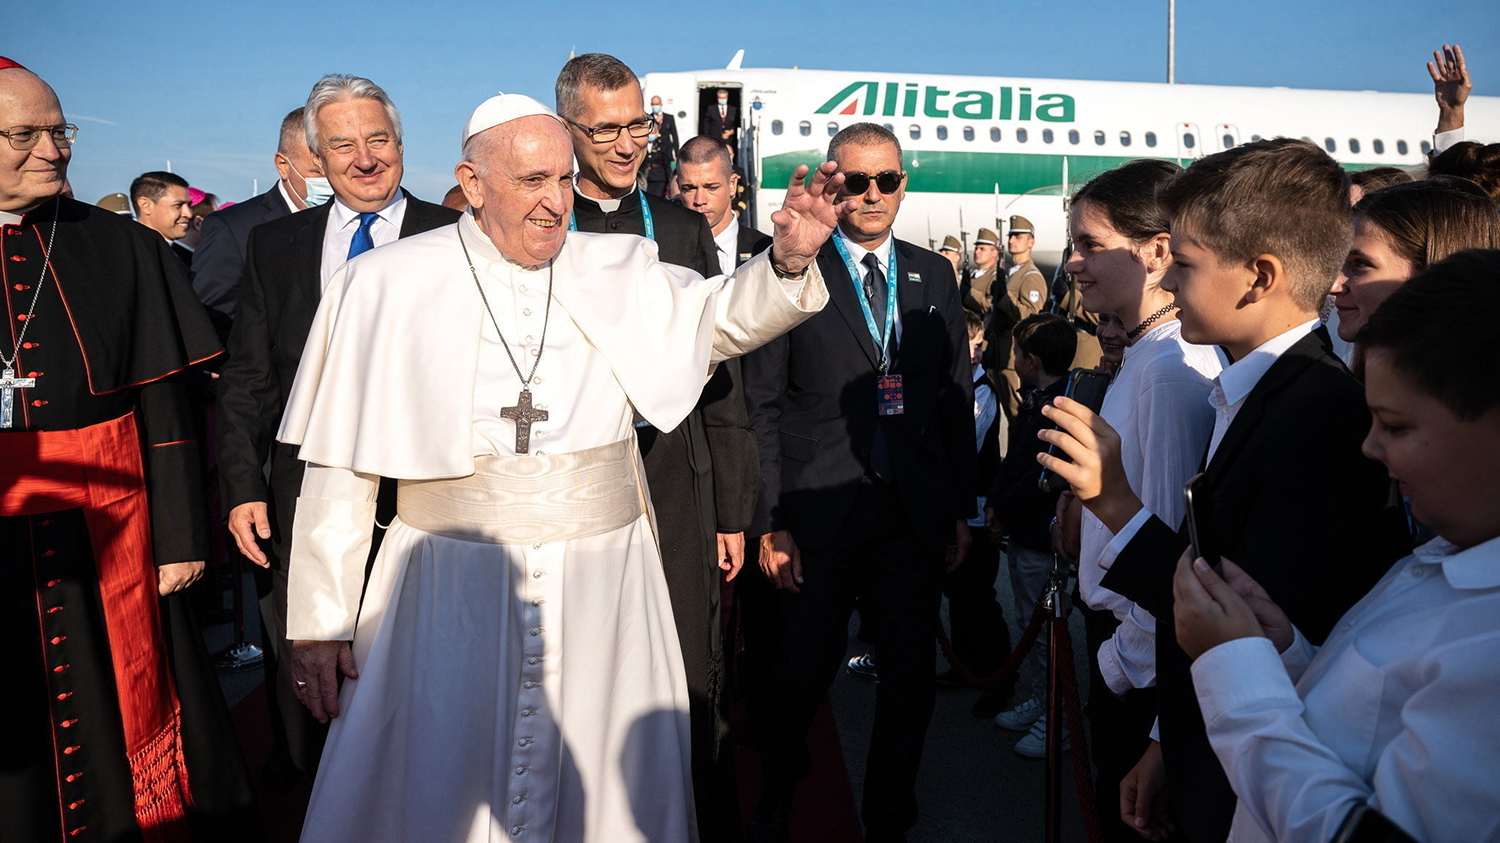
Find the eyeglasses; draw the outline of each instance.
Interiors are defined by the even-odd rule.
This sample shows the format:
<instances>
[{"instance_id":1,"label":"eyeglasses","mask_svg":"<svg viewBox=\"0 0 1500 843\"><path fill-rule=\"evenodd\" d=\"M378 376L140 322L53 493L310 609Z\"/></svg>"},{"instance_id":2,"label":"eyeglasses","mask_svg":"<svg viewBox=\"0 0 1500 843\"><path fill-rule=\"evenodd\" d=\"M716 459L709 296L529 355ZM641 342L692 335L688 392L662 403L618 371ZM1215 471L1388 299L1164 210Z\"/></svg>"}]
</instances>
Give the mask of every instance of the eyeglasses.
<instances>
[{"instance_id":1,"label":"eyeglasses","mask_svg":"<svg viewBox=\"0 0 1500 843\"><path fill-rule=\"evenodd\" d=\"M844 190L851 195L859 195L867 192L872 179L880 193L887 195L892 194L898 189L904 180L905 173L895 170L882 172L874 176L857 172L845 173Z\"/></svg>"},{"instance_id":2,"label":"eyeglasses","mask_svg":"<svg viewBox=\"0 0 1500 843\"><path fill-rule=\"evenodd\" d=\"M653 126L652 120L648 117L643 118L626 126L612 126L590 127L568 120L568 123L587 135L593 143L600 144L615 142L623 130L628 131L631 137L639 138L648 136Z\"/></svg>"},{"instance_id":3,"label":"eyeglasses","mask_svg":"<svg viewBox=\"0 0 1500 843\"><path fill-rule=\"evenodd\" d=\"M14 126L7 130L0 130L0 134L7 138L11 147L16 150L23 151L33 149L40 141L44 133L49 134L55 146L59 148L69 147L75 142L79 128L71 123L58 126Z\"/></svg>"}]
</instances>

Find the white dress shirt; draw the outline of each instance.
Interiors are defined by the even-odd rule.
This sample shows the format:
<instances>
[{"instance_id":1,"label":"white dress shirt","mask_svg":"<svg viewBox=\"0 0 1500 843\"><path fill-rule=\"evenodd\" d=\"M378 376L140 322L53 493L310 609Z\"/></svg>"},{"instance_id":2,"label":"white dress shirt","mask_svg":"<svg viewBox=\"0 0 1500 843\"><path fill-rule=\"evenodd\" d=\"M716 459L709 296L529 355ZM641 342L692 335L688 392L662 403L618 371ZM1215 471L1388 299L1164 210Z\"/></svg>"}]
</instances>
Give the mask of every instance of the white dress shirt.
<instances>
[{"instance_id":1,"label":"white dress shirt","mask_svg":"<svg viewBox=\"0 0 1500 843\"><path fill-rule=\"evenodd\" d=\"M976 453L983 450L985 443L985 435L998 416L998 401L987 381L982 376L984 371L981 365L973 368L971 375L974 386L974 404ZM984 511L986 503L986 496L982 495L976 498L976 516L968 520L969 527L984 528Z\"/></svg>"},{"instance_id":2,"label":"white dress shirt","mask_svg":"<svg viewBox=\"0 0 1500 843\"><path fill-rule=\"evenodd\" d=\"M1183 486L1197 471L1213 428L1214 412L1207 399L1225 360L1216 347L1190 344L1181 338L1181 324L1175 319L1151 329L1126 348L1122 364L1106 396L1099 415L1121 436L1121 458L1127 479L1145 507L1171 525L1179 523L1184 514ZM1082 515L1079 572L1080 595L1091 608L1111 611L1122 623L1098 653L1101 673L1114 694L1155 685L1155 618L1131 601L1099 584L1106 570L1098 564L1112 536L1107 527L1087 509Z\"/></svg>"},{"instance_id":3,"label":"white dress shirt","mask_svg":"<svg viewBox=\"0 0 1500 843\"><path fill-rule=\"evenodd\" d=\"M277 186L281 197L291 213L296 213L305 209L299 207L297 203L293 198L291 193L287 189L287 183L283 180L278 180Z\"/></svg>"},{"instance_id":4,"label":"white dress shirt","mask_svg":"<svg viewBox=\"0 0 1500 843\"><path fill-rule=\"evenodd\" d=\"M321 263L321 288L325 290L334 273L347 259L350 246L354 235L359 226L358 212L351 209L336 197L331 200L332 206L325 233ZM378 219L372 223L369 230L374 246L379 247L398 240L407 204L404 193L398 190L396 197L378 212Z\"/></svg>"},{"instance_id":5,"label":"white dress shirt","mask_svg":"<svg viewBox=\"0 0 1500 843\"><path fill-rule=\"evenodd\" d=\"M1320 650L1300 636L1280 658L1268 638L1235 639L1204 653L1191 667L1210 741L1239 799L1230 836L1235 843L1329 841L1352 808L1365 801L1423 843L1472 843L1500 841L1500 600L1500 537L1463 550L1439 537L1393 567L1383 580L1346 614Z\"/></svg>"},{"instance_id":6,"label":"white dress shirt","mask_svg":"<svg viewBox=\"0 0 1500 843\"><path fill-rule=\"evenodd\" d=\"M879 271L883 277L889 277L889 262L893 253L894 236L889 232L884 241L873 250L879 266ZM856 295L863 296L862 285L863 274L867 271L863 263L864 256L873 252L844 237L844 243L856 269L861 275L861 286ZM902 309L899 294L896 299L895 320L892 330L892 352L900 340L902 329ZM843 279L830 279L828 284L849 283L847 270ZM896 288L888 289L887 295L896 295L901 279L898 275ZM841 229L836 233L842 237L843 233ZM885 314L880 314L878 318L883 319Z\"/></svg>"},{"instance_id":7,"label":"white dress shirt","mask_svg":"<svg viewBox=\"0 0 1500 843\"><path fill-rule=\"evenodd\" d=\"M736 214L731 211L729 224L718 234L714 236L721 273L726 276L733 274L737 256L739 226Z\"/></svg>"},{"instance_id":8,"label":"white dress shirt","mask_svg":"<svg viewBox=\"0 0 1500 843\"><path fill-rule=\"evenodd\" d=\"M1433 135L1432 148L1434 154L1440 154L1455 145L1465 140L1464 126L1444 132L1438 132Z\"/></svg>"}]
</instances>

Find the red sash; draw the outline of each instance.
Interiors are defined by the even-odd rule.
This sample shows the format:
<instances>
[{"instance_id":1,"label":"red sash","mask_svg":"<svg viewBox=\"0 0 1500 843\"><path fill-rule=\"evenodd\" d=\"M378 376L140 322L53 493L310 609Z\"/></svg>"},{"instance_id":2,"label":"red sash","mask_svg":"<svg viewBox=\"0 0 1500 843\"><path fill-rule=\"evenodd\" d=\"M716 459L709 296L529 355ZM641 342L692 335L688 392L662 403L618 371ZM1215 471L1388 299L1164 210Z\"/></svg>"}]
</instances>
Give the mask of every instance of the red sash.
<instances>
[{"instance_id":1,"label":"red sash","mask_svg":"<svg viewBox=\"0 0 1500 843\"><path fill-rule=\"evenodd\" d=\"M100 592L123 722L126 750L133 779L135 817L147 841L155 843L186 838L185 812L190 800L181 736L179 704L169 668L160 621L156 570L153 559L141 449L134 413L118 419L76 430L0 434L0 462L15 479L0 488L0 516L28 516L82 508L98 572Z\"/></svg>"}]
</instances>

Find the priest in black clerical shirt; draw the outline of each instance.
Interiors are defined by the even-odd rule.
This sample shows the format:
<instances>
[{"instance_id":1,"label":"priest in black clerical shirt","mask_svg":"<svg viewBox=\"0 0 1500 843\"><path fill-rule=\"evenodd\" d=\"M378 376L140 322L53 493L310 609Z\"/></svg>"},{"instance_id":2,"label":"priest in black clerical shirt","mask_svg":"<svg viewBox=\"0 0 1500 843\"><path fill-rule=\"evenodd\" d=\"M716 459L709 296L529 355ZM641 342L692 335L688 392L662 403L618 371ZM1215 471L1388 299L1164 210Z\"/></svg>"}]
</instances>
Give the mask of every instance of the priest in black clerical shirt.
<instances>
[{"instance_id":1,"label":"priest in black clerical shirt","mask_svg":"<svg viewBox=\"0 0 1500 843\"><path fill-rule=\"evenodd\" d=\"M742 388L722 366L708 384L697 408L674 430L637 429L657 520L663 562L688 680L691 707L694 786L700 837L704 842L739 839L739 821L722 694L724 683L720 615L720 567L735 571L743 562L743 533L753 515L754 490L758 483L757 452L749 430ZM612 56L594 53L571 58L557 78L557 111L568 127L578 165L573 223L581 231L640 235L656 241L662 261L692 269L707 278L721 274L711 229L703 216L640 190L637 181L651 127L638 79L628 67Z\"/></svg>"}]
</instances>

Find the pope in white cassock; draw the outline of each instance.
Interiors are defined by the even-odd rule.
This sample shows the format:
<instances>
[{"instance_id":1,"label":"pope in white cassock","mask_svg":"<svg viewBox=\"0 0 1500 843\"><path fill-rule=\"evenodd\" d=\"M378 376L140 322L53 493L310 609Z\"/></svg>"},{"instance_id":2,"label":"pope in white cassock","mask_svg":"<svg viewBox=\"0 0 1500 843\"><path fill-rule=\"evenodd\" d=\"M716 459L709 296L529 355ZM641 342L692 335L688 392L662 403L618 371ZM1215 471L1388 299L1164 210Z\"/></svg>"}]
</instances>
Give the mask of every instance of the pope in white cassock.
<instances>
[{"instance_id":1,"label":"pope in white cassock","mask_svg":"<svg viewBox=\"0 0 1500 843\"><path fill-rule=\"evenodd\" d=\"M799 167L775 223L774 246L728 278L706 278L658 261L656 245L646 238L567 232L572 205L572 150L566 130L550 110L526 96L502 95L482 103L466 125L457 177L471 207L459 223L370 251L344 265L332 279L315 319L279 435L309 463L294 525L288 629L299 695L319 719L334 718L303 832L303 841L687 841L693 839L686 684L632 425L636 415L664 430L676 426L693 407L715 362L748 352L805 320L828 300L813 258L837 222L839 177L828 163L811 175ZM380 476L398 479L398 506L360 602Z\"/></svg>"}]
</instances>

